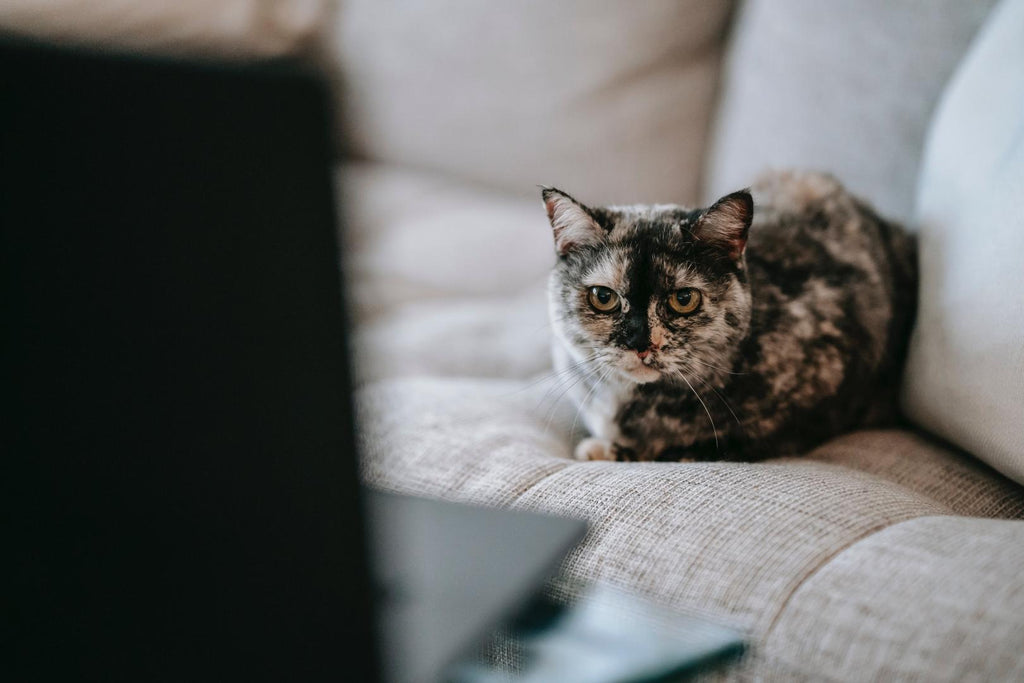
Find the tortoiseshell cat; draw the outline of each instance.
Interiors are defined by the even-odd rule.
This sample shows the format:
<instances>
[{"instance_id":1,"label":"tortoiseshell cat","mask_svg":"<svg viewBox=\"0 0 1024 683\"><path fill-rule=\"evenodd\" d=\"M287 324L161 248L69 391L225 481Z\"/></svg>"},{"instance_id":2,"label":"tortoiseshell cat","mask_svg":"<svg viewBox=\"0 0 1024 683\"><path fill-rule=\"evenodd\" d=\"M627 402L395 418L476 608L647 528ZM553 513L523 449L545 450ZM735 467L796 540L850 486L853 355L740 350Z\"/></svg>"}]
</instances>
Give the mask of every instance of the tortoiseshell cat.
<instances>
[{"instance_id":1,"label":"tortoiseshell cat","mask_svg":"<svg viewBox=\"0 0 1024 683\"><path fill-rule=\"evenodd\" d=\"M549 281L549 305L555 336L553 357L591 435L576 447L577 459L660 460L746 460L803 453L829 437L853 428L894 420L895 392L916 302L916 249L914 239L846 192L833 177L811 173L773 173L753 187L757 209L749 190L726 195L708 209L692 210L673 205L588 208L560 190L545 188L542 193L559 257Z\"/></svg>"}]
</instances>

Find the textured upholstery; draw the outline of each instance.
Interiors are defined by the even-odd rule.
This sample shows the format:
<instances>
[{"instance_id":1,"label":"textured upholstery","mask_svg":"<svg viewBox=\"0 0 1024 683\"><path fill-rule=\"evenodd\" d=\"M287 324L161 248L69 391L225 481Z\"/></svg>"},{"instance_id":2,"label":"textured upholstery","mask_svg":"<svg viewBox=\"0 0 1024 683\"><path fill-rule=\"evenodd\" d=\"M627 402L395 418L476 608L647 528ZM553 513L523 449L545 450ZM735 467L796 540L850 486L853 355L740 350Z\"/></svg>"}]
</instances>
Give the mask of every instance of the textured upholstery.
<instances>
[{"instance_id":1,"label":"textured upholstery","mask_svg":"<svg viewBox=\"0 0 1024 683\"><path fill-rule=\"evenodd\" d=\"M871 201L883 214L901 220L910 219L922 147L930 115L947 80L995 0L864 0L848 3L828 3L811 0L752 0L744 3L734 30L709 159L706 200L748 185L763 168L807 168L831 171L850 189Z\"/></svg>"},{"instance_id":2,"label":"textured upholstery","mask_svg":"<svg viewBox=\"0 0 1024 683\"><path fill-rule=\"evenodd\" d=\"M528 377L550 366L549 328L544 291L547 274L555 258L550 229L538 194L534 200L512 198L428 174L380 164L354 163L345 165L338 176L345 217L346 262L352 284L350 296L360 326L354 339L362 361L356 367L361 380L417 374L487 377Z\"/></svg>"},{"instance_id":3,"label":"textured upholstery","mask_svg":"<svg viewBox=\"0 0 1024 683\"><path fill-rule=\"evenodd\" d=\"M724 32L732 3L721 0L647 0L641 4L609 0L502 0L482 3L469 0L431 0L397 4L368 0L350 0L339 16L338 46L346 90L345 111L354 153L369 159L442 172L521 196L532 196L539 182L585 194L596 203L648 201L692 202L697 199L707 128L714 100Z\"/></svg>"},{"instance_id":4,"label":"textured upholstery","mask_svg":"<svg viewBox=\"0 0 1024 683\"><path fill-rule=\"evenodd\" d=\"M858 432L833 441L805 457L756 463L581 463L568 459L574 410L557 400L558 384L455 378L405 378L369 385L361 396L366 480L381 488L479 504L506 506L586 519L592 524L588 538L563 564L569 594L576 579L605 581L633 590L680 611L706 615L741 628L754 638L755 648L743 670L820 677L833 674L846 679L867 662L892 675L916 672L921 663L893 658L891 648L907 641L920 659L932 643L944 643L953 627L938 620L939 612L971 616L973 640L1004 639L1024 622L1007 617L1007 594L1024 601L1018 582L1021 552L998 552L972 563L961 550L946 546L971 532L978 551L1024 535L1024 524L1002 525L976 517L1024 518L1024 491L1000 475L918 435L902 431ZM918 629L886 646L858 615L873 608L879 620L918 609L924 587L904 595L884 581L902 575L909 583L931 559L942 562L949 552L958 560L933 578L946 580L942 602ZM800 630L813 616L814 596L828 576L843 617L831 626L833 632ZM913 533L882 534L919 518L930 520L938 540L921 537L919 550L904 541ZM865 587L847 594L842 589L843 572L853 573ZM834 668L829 655L847 653L847 636L857 637L842 668ZM947 648L948 657L963 669L972 660ZM975 585L983 568L985 585L1000 585L1000 590L986 593ZM806 659L801 649L818 652L817 659ZM828 622L832 611L815 617Z\"/></svg>"},{"instance_id":5,"label":"textured upholstery","mask_svg":"<svg viewBox=\"0 0 1024 683\"><path fill-rule=\"evenodd\" d=\"M929 136L923 168L917 210L920 227L921 291L918 321L912 340L903 398L906 411L924 427L960 445L1017 481L1024 483L1024 271L1019 263L1024 247L1024 0L1004 0L993 14L945 94Z\"/></svg>"},{"instance_id":6,"label":"textured upholstery","mask_svg":"<svg viewBox=\"0 0 1024 683\"><path fill-rule=\"evenodd\" d=\"M771 679L825 681L825 671L835 680L1011 681L1024 679L1024 628L1020 616L1024 611L1024 590L1011 568L1024 566L1024 524L965 518L921 517L891 526L845 549L802 584L785 605L761 652Z\"/></svg>"}]
</instances>

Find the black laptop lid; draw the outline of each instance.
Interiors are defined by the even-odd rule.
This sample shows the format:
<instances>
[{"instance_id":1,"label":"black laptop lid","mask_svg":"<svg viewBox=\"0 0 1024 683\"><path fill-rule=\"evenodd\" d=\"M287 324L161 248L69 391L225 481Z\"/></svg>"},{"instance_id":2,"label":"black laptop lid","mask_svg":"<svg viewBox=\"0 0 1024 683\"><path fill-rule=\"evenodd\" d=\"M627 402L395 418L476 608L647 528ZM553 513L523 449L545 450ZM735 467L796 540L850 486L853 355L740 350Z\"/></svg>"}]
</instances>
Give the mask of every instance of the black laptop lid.
<instances>
[{"instance_id":1,"label":"black laptop lid","mask_svg":"<svg viewBox=\"0 0 1024 683\"><path fill-rule=\"evenodd\" d=\"M0 389L7 398L2 439L6 539L5 562L13 573L5 588L5 670L46 680L58 671L80 678L159 680L253 679L374 680L373 642L355 457L330 172L331 141L323 91L316 81L284 66L233 68L98 56L20 45L0 46Z\"/></svg>"}]
</instances>

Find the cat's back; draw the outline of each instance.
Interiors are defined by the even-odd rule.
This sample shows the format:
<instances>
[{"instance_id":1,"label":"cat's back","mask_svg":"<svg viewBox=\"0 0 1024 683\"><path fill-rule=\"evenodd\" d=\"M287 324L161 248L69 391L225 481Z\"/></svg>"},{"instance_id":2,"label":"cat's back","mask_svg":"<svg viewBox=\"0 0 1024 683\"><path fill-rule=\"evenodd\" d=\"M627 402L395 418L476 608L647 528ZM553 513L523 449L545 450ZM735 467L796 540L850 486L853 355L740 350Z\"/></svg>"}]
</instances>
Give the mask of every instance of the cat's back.
<instances>
[{"instance_id":1,"label":"cat's back","mask_svg":"<svg viewBox=\"0 0 1024 683\"><path fill-rule=\"evenodd\" d=\"M748 245L749 252L759 264L790 266L791 275L821 276L836 284L841 284L841 275L861 276L871 281L886 275L887 270L903 271L914 266L914 241L900 226L879 216L861 200L849 192L831 175L815 172L777 171L762 175L751 189L757 207ZM837 264L841 272L834 272Z\"/></svg>"},{"instance_id":2,"label":"cat's back","mask_svg":"<svg viewBox=\"0 0 1024 683\"><path fill-rule=\"evenodd\" d=\"M872 377L901 360L913 314L916 291L916 254L914 240L901 227L882 218L829 175L810 172L773 172L762 177L751 189L757 206L746 250L753 305L752 334L760 371L768 375L788 372L786 359L800 359L805 365L803 380L830 386L830 392L839 392L857 376Z\"/></svg>"}]
</instances>

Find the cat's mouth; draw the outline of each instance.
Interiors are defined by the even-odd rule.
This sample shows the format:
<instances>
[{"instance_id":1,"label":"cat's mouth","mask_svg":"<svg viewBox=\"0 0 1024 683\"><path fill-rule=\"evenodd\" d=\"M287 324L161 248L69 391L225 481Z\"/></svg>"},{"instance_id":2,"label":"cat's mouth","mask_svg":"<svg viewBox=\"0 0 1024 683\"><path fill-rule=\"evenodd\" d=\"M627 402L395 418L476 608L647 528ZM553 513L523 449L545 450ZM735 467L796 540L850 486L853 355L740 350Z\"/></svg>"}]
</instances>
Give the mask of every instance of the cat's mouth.
<instances>
[{"instance_id":1,"label":"cat's mouth","mask_svg":"<svg viewBox=\"0 0 1024 683\"><path fill-rule=\"evenodd\" d=\"M626 375L631 379L639 383L645 383L654 381L660 378L662 374L661 369L661 365L655 352L649 353L642 357L634 351L628 351L623 354L623 358L620 366Z\"/></svg>"}]
</instances>

